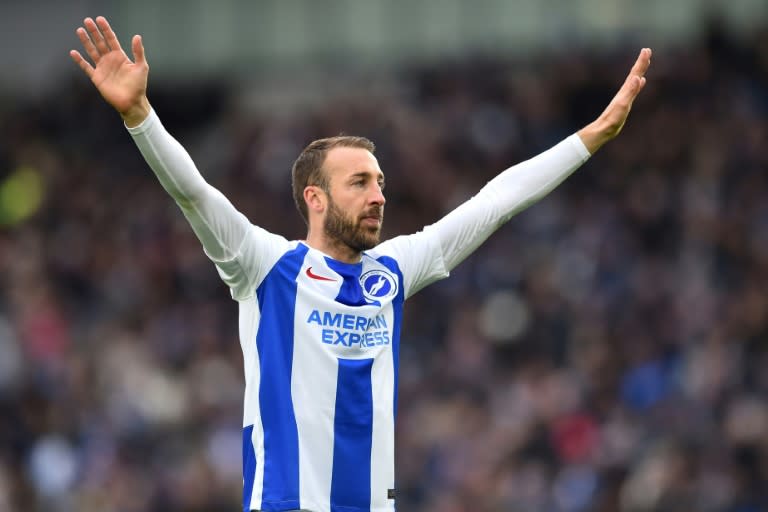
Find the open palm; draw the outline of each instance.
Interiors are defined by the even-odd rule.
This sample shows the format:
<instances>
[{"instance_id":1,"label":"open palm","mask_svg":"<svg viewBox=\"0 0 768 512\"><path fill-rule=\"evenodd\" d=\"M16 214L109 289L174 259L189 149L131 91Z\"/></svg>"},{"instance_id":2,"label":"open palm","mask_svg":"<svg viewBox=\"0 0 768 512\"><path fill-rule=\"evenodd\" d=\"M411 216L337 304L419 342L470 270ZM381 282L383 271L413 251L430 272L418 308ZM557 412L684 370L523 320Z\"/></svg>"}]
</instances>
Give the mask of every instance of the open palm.
<instances>
[{"instance_id":1,"label":"open palm","mask_svg":"<svg viewBox=\"0 0 768 512\"><path fill-rule=\"evenodd\" d=\"M604 144L618 135L621 131L627 119L634 101L646 83L645 74L650 65L652 52L650 48L643 48L640 52L634 65L617 93L599 117L593 122L581 129L578 133L589 152L593 154Z\"/></svg>"},{"instance_id":2,"label":"open palm","mask_svg":"<svg viewBox=\"0 0 768 512\"><path fill-rule=\"evenodd\" d=\"M76 49L69 52L73 59L92 81L106 101L122 114L125 114L138 105L146 98L148 68L140 35L133 36L132 42L133 62L124 52L114 32L104 17L97 17L95 21L89 17L84 20L85 28L79 27L76 32L87 54L93 62L92 66Z\"/></svg>"}]
</instances>

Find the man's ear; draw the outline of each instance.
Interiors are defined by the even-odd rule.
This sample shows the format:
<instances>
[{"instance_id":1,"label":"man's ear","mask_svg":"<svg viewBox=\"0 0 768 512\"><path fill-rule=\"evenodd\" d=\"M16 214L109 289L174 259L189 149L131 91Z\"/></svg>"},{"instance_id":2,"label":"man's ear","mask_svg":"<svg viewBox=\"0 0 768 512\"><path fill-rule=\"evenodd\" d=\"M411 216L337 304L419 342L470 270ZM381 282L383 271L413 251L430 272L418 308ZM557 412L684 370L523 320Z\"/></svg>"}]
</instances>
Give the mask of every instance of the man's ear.
<instances>
[{"instance_id":1,"label":"man's ear","mask_svg":"<svg viewBox=\"0 0 768 512\"><path fill-rule=\"evenodd\" d=\"M303 196L309 212L314 212L319 214L325 211L327 199L325 191L321 187L310 185L304 188Z\"/></svg>"}]
</instances>

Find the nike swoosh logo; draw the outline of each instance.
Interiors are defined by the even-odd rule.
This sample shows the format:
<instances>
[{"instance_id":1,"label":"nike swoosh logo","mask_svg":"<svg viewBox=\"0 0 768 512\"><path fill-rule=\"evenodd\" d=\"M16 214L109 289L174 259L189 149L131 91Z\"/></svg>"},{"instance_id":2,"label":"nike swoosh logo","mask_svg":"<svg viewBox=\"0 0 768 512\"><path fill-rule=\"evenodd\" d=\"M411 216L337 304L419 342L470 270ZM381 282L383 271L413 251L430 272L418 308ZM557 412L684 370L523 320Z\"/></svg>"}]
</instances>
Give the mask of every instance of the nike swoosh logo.
<instances>
[{"instance_id":1,"label":"nike swoosh logo","mask_svg":"<svg viewBox=\"0 0 768 512\"><path fill-rule=\"evenodd\" d=\"M312 271L312 267L308 267L306 271L306 275L311 278L316 280L325 281L335 281L335 279L322 276L313 273Z\"/></svg>"}]
</instances>

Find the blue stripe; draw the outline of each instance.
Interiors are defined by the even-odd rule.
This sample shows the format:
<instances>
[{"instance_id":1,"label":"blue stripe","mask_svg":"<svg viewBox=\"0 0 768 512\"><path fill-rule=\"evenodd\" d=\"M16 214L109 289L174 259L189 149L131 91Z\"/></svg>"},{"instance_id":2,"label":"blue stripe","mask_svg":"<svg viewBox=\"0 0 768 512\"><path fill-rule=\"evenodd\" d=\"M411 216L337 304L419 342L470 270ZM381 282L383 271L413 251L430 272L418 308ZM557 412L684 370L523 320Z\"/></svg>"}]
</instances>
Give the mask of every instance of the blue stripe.
<instances>
[{"instance_id":1,"label":"blue stripe","mask_svg":"<svg viewBox=\"0 0 768 512\"><path fill-rule=\"evenodd\" d=\"M394 378L393 416L395 419L397 415L398 395L399 361L399 347L401 332L404 298L404 286L402 274L397 263L393 258L386 256L378 257L376 261L388 268L392 272L397 275L399 283L398 291L396 297L392 300L393 312L392 347Z\"/></svg>"},{"instance_id":2,"label":"blue stripe","mask_svg":"<svg viewBox=\"0 0 768 512\"><path fill-rule=\"evenodd\" d=\"M349 512L349 510L370 510L372 429L373 419L373 404L371 374L373 359L352 360L348 359L339 359L334 428L334 445L331 490L331 512Z\"/></svg>"},{"instance_id":3,"label":"blue stripe","mask_svg":"<svg viewBox=\"0 0 768 512\"><path fill-rule=\"evenodd\" d=\"M259 400L264 436L264 470L261 511L300 509L298 434L291 394L291 383L294 342L294 322L298 275L308 248L300 243L295 249L285 254L274 266L257 290L257 295L262 316L257 335L256 343L261 367Z\"/></svg>"},{"instance_id":4,"label":"blue stripe","mask_svg":"<svg viewBox=\"0 0 768 512\"><path fill-rule=\"evenodd\" d=\"M243 429L242 449L243 469L243 508L244 512L249 512L255 476L256 464L256 460L254 447L252 442L253 424Z\"/></svg>"},{"instance_id":5,"label":"blue stripe","mask_svg":"<svg viewBox=\"0 0 768 512\"><path fill-rule=\"evenodd\" d=\"M343 278L342 284L335 300L342 304L350 306L362 306L368 304L363 295L359 281L362 273L362 263L351 264L342 262L326 257L325 259L328 266Z\"/></svg>"}]
</instances>

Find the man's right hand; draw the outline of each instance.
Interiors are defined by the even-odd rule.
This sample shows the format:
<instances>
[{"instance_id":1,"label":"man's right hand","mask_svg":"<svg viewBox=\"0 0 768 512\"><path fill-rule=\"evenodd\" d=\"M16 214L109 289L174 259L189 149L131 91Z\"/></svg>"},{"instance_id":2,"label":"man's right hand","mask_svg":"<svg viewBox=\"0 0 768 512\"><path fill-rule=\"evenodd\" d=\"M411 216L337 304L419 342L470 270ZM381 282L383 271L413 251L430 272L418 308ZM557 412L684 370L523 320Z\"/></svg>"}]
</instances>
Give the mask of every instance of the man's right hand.
<instances>
[{"instance_id":1,"label":"man's right hand","mask_svg":"<svg viewBox=\"0 0 768 512\"><path fill-rule=\"evenodd\" d=\"M93 62L93 67L77 50L71 50L69 54L91 80L106 101L118 111L128 127L138 126L150 113L150 105L146 95L148 72L149 68L145 56L141 36L135 35L132 39L132 50L135 61L131 61L122 48L114 32L105 18L100 16L94 21L90 16L84 20L84 27L79 27L76 32L86 52Z\"/></svg>"}]
</instances>

